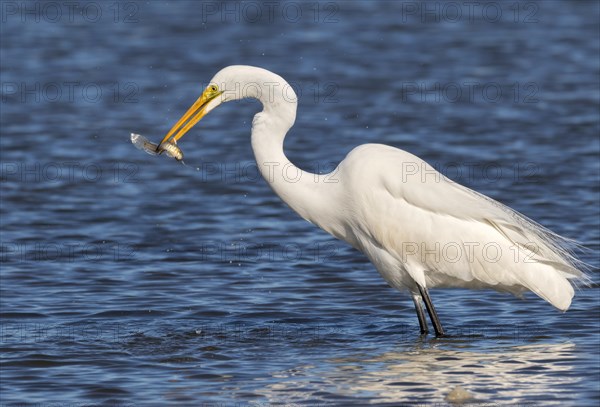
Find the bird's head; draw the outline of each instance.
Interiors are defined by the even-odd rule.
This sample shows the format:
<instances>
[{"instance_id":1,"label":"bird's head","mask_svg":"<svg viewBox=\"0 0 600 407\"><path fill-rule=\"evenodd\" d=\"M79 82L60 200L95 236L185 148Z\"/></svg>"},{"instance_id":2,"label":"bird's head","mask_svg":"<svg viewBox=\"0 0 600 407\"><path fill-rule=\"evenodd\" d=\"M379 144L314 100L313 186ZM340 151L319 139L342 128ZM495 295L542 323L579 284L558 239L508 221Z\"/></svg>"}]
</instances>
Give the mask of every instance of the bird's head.
<instances>
[{"instance_id":1,"label":"bird's head","mask_svg":"<svg viewBox=\"0 0 600 407\"><path fill-rule=\"evenodd\" d=\"M184 135L208 113L224 102L246 98L257 98L265 105L280 99L286 99L292 102L295 117L296 96L293 90L280 76L262 68L250 66L234 65L222 69L215 75L196 101L168 132L161 143L165 142L172 138L175 142Z\"/></svg>"}]
</instances>

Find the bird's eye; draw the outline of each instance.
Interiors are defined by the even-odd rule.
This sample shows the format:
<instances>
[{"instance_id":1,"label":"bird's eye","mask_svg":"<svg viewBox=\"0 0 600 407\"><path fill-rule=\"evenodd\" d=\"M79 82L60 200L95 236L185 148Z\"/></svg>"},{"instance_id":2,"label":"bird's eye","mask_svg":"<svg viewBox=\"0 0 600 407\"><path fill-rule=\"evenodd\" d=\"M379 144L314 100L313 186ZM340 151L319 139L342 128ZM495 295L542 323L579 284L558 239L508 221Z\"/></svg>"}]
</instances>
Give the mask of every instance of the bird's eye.
<instances>
[{"instance_id":1,"label":"bird's eye","mask_svg":"<svg viewBox=\"0 0 600 407\"><path fill-rule=\"evenodd\" d=\"M209 89L211 92L216 92L218 89L216 85L211 85L210 84Z\"/></svg>"}]
</instances>

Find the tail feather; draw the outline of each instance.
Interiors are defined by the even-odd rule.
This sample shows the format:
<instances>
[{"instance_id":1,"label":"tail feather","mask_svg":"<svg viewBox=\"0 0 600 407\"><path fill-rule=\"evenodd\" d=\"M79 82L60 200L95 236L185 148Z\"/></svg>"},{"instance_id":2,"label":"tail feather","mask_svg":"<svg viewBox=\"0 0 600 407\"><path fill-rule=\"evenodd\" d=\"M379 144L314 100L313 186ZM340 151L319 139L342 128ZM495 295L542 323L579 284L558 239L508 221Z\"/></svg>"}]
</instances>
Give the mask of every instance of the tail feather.
<instances>
[{"instance_id":1,"label":"tail feather","mask_svg":"<svg viewBox=\"0 0 600 407\"><path fill-rule=\"evenodd\" d=\"M519 279L522 285L526 287L534 293L551 304L556 308L562 311L566 311L570 307L572 299L574 295L574 288L566 277L561 273L556 271L553 267L540 264L534 264L525 271L519 274ZM543 274L543 278L539 277Z\"/></svg>"},{"instance_id":2,"label":"tail feather","mask_svg":"<svg viewBox=\"0 0 600 407\"><path fill-rule=\"evenodd\" d=\"M468 190L472 193L483 199L489 204L493 205L494 209L486 221L513 244L518 247L524 248L533 254L535 261L549 266L555 269L560 275L578 285L588 285L592 282L586 272L590 269L589 265L577 258L574 254L575 250L584 250L584 246L572 239L566 238L546 228L538 223L516 211L476 191Z\"/></svg>"},{"instance_id":3,"label":"tail feather","mask_svg":"<svg viewBox=\"0 0 600 407\"><path fill-rule=\"evenodd\" d=\"M591 267L573 255L576 250L583 250L583 246L574 240L566 238L553 232L536 222L514 210L482 194L468 190L493 206L488 206L486 222L490 225L513 245L521 249L526 257L525 264L519 266L519 270L515 274L524 286L562 311L566 311L570 306L574 293L574 286L589 286L592 282L587 272Z\"/></svg>"}]
</instances>

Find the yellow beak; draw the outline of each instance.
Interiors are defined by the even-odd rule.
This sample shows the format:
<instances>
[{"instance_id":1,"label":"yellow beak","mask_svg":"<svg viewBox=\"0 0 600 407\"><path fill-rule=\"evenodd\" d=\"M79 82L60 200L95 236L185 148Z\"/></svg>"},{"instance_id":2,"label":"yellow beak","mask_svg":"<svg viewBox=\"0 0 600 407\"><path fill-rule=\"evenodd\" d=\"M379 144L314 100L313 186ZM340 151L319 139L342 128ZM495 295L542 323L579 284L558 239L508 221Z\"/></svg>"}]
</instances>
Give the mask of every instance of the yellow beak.
<instances>
[{"instance_id":1,"label":"yellow beak","mask_svg":"<svg viewBox=\"0 0 600 407\"><path fill-rule=\"evenodd\" d=\"M172 137L175 142L188 132L205 114L205 108L208 103L223 93L219 91L213 90L209 87L202 94L197 100L168 132L161 142L161 144L165 142Z\"/></svg>"}]
</instances>

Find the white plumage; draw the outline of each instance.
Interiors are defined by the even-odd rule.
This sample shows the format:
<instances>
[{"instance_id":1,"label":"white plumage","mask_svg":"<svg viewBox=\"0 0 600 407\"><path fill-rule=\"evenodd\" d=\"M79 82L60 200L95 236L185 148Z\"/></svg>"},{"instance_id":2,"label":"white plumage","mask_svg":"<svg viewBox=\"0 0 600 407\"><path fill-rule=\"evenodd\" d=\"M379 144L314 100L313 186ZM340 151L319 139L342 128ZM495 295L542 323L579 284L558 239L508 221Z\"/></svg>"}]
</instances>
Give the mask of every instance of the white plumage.
<instances>
[{"instance_id":1,"label":"white plumage","mask_svg":"<svg viewBox=\"0 0 600 407\"><path fill-rule=\"evenodd\" d=\"M366 144L353 149L331 174L318 175L305 172L291 164L283 152L283 141L296 116L297 99L291 88L283 78L264 69L246 66L230 66L217 73L201 97L167 135L163 142L180 138L203 116L223 102L249 97L262 101L263 110L254 117L252 129L252 147L262 175L277 194L298 214L336 237L346 241L366 255L389 284L397 289L410 291L414 300L422 333L428 332L420 301L424 301L438 335L442 335L443 331L427 292L427 288L444 287L490 288L519 295L528 289L563 311L569 308L574 292L571 282L575 280L585 282L587 278L579 269L582 265L567 251L568 241L496 201L449 180L418 157L396 148L378 144Z\"/></svg>"},{"instance_id":2,"label":"white plumage","mask_svg":"<svg viewBox=\"0 0 600 407\"><path fill-rule=\"evenodd\" d=\"M348 207L354 214L350 229L359 249L367 254L384 278L394 287L411 289L414 281L428 288L443 287L492 288L519 294L526 289L532 291L562 311L568 309L574 292L568 280L582 278L582 273L576 267L574 258L560 245L564 242L558 236L507 207L491 199L449 180L416 156L385 145L363 145L352 151L340 165L339 178L353 188L341 188Z\"/></svg>"}]
</instances>

